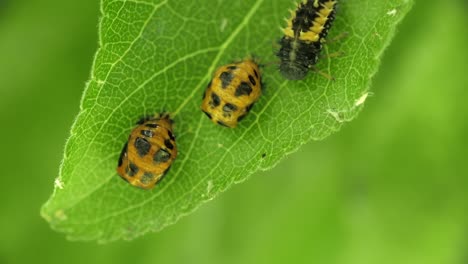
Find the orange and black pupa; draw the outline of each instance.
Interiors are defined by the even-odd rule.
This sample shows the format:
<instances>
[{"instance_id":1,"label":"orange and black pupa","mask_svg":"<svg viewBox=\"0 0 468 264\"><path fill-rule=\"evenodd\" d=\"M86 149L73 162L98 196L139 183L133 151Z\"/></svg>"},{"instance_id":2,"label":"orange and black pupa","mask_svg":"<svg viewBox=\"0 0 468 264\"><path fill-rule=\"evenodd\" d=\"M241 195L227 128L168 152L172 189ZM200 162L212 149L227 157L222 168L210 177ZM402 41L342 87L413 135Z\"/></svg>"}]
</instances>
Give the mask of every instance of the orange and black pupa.
<instances>
[{"instance_id":1,"label":"orange and black pupa","mask_svg":"<svg viewBox=\"0 0 468 264\"><path fill-rule=\"evenodd\" d=\"M323 44L334 19L336 10L337 0L305 0L298 4L297 9L292 12L291 18L287 20L287 27L283 30L284 35L279 42L281 48L276 54L280 60L279 70L284 77L291 80L297 80L305 78L310 68L317 63Z\"/></svg>"},{"instance_id":2,"label":"orange and black pupa","mask_svg":"<svg viewBox=\"0 0 468 264\"><path fill-rule=\"evenodd\" d=\"M151 189L166 175L177 155L177 149L175 139L172 129L172 121L166 113L161 115L144 118L138 121L137 125L131 132L123 148L118 161L117 171L121 178L134 186L144 189Z\"/></svg>"},{"instance_id":3,"label":"orange and black pupa","mask_svg":"<svg viewBox=\"0 0 468 264\"><path fill-rule=\"evenodd\" d=\"M204 113L215 123L222 126L233 128L237 126L238 124L249 112L261 95L262 89L261 73L258 64L252 58L247 59L222 66L217 69L214 74L204 93L201 108Z\"/></svg>"}]
</instances>

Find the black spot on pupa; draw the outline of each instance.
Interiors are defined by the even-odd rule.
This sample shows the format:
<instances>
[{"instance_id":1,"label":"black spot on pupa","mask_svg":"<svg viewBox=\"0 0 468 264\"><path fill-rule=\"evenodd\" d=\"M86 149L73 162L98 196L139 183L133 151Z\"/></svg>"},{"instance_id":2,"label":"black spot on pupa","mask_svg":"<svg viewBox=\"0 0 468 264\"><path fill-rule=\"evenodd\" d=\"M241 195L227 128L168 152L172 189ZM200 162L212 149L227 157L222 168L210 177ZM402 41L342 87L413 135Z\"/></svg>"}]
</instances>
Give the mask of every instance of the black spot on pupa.
<instances>
[{"instance_id":1,"label":"black spot on pupa","mask_svg":"<svg viewBox=\"0 0 468 264\"><path fill-rule=\"evenodd\" d=\"M165 114L162 114L160 119L164 119L166 120L171 124L175 123L174 122L174 120L169 117L171 116L167 113L163 113Z\"/></svg>"},{"instance_id":2,"label":"black spot on pupa","mask_svg":"<svg viewBox=\"0 0 468 264\"><path fill-rule=\"evenodd\" d=\"M230 127L228 126L224 123L223 122L218 120L217 123L218 124L225 127Z\"/></svg>"},{"instance_id":3,"label":"black spot on pupa","mask_svg":"<svg viewBox=\"0 0 468 264\"><path fill-rule=\"evenodd\" d=\"M134 175L138 173L139 169L136 165L130 162L128 167L126 169L126 174L131 177L135 176Z\"/></svg>"},{"instance_id":4,"label":"black spot on pupa","mask_svg":"<svg viewBox=\"0 0 468 264\"><path fill-rule=\"evenodd\" d=\"M250 111L254 105L254 103L250 104L250 105L246 107L246 112L250 112Z\"/></svg>"},{"instance_id":5,"label":"black spot on pupa","mask_svg":"<svg viewBox=\"0 0 468 264\"><path fill-rule=\"evenodd\" d=\"M170 159L171 155L169 152L163 149L159 149L154 155L153 160L157 163L162 163L166 162Z\"/></svg>"},{"instance_id":6,"label":"black spot on pupa","mask_svg":"<svg viewBox=\"0 0 468 264\"><path fill-rule=\"evenodd\" d=\"M141 125L147 121L147 118L145 117L143 117L139 119L136 124L139 125Z\"/></svg>"},{"instance_id":7,"label":"black spot on pupa","mask_svg":"<svg viewBox=\"0 0 468 264\"><path fill-rule=\"evenodd\" d=\"M230 70L234 70L237 69L237 66L233 65L226 67Z\"/></svg>"},{"instance_id":8,"label":"black spot on pupa","mask_svg":"<svg viewBox=\"0 0 468 264\"><path fill-rule=\"evenodd\" d=\"M124 146L121 152L119 157L118 164L119 168L121 166L123 162L123 158L127 151L127 147L128 143L127 141L124 145Z\"/></svg>"},{"instance_id":9,"label":"black spot on pupa","mask_svg":"<svg viewBox=\"0 0 468 264\"><path fill-rule=\"evenodd\" d=\"M237 110L237 107L234 105L230 103L226 103L223 107L223 111L226 112L232 112Z\"/></svg>"},{"instance_id":10,"label":"black spot on pupa","mask_svg":"<svg viewBox=\"0 0 468 264\"><path fill-rule=\"evenodd\" d=\"M120 178L127 182L130 182L126 179L128 178L122 177L118 177Z\"/></svg>"},{"instance_id":11,"label":"black spot on pupa","mask_svg":"<svg viewBox=\"0 0 468 264\"><path fill-rule=\"evenodd\" d=\"M207 87L203 93L202 98L202 100L204 100L206 96L207 90L212 84L212 79L207 86Z\"/></svg>"},{"instance_id":12,"label":"black spot on pupa","mask_svg":"<svg viewBox=\"0 0 468 264\"><path fill-rule=\"evenodd\" d=\"M139 137L135 140L135 141L134 145L137 150L138 153L140 157L147 155L151 147L151 145L146 139Z\"/></svg>"},{"instance_id":13,"label":"black spot on pupa","mask_svg":"<svg viewBox=\"0 0 468 264\"><path fill-rule=\"evenodd\" d=\"M156 128L160 125L158 125L154 123L148 123L144 126L152 128Z\"/></svg>"},{"instance_id":14,"label":"black spot on pupa","mask_svg":"<svg viewBox=\"0 0 468 264\"><path fill-rule=\"evenodd\" d=\"M256 78L259 78L257 71L254 69L254 73Z\"/></svg>"},{"instance_id":15,"label":"black spot on pupa","mask_svg":"<svg viewBox=\"0 0 468 264\"><path fill-rule=\"evenodd\" d=\"M168 135L170 138L170 139L175 141L175 137L171 131L169 129L168 131Z\"/></svg>"},{"instance_id":16,"label":"black spot on pupa","mask_svg":"<svg viewBox=\"0 0 468 264\"><path fill-rule=\"evenodd\" d=\"M211 95L212 101L210 102L212 106L212 107L216 107L220 105L221 101L220 97L215 93L213 92Z\"/></svg>"},{"instance_id":17,"label":"black spot on pupa","mask_svg":"<svg viewBox=\"0 0 468 264\"><path fill-rule=\"evenodd\" d=\"M141 118L137 121L137 123L135 124L140 125L141 125L148 121L153 120L154 120L156 119L152 116L145 116Z\"/></svg>"},{"instance_id":18,"label":"black spot on pupa","mask_svg":"<svg viewBox=\"0 0 468 264\"><path fill-rule=\"evenodd\" d=\"M239 122L245 118L246 116L246 114L242 115L237 118L238 123Z\"/></svg>"},{"instance_id":19,"label":"black spot on pupa","mask_svg":"<svg viewBox=\"0 0 468 264\"><path fill-rule=\"evenodd\" d=\"M154 174L150 172L145 172L142 176L140 180L141 183L143 184L147 184L151 183L154 179Z\"/></svg>"},{"instance_id":20,"label":"black spot on pupa","mask_svg":"<svg viewBox=\"0 0 468 264\"><path fill-rule=\"evenodd\" d=\"M212 119L212 118L211 114L208 113L202 110L205 115L209 118Z\"/></svg>"},{"instance_id":21,"label":"black spot on pupa","mask_svg":"<svg viewBox=\"0 0 468 264\"><path fill-rule=\"evenodd\" d=\"M251 81L251 84L255 86L256 84L256 82L253 76L249 75L249 78L248 76L250 83Z\"/></svg>"},{"instance_id":22,"label":"black spot on pupa","mask_svg":"<svg viewBox=\"0 0 468 264\"><path fill-rule=\"evenodd\" d=\"M171 164L163 173L159 179L158 179L157 183L161 182L165 177L167 175L171 168Z\"/></svg>"},{"instance_id":23,"label":"black spot on pupa","mask_svg":"<svg viewBox=\"0 0 468 264\"><path fill-rule=\"evenodd\" d=\"M172 150L174 147L170 140L171 139L165 139L164 143L166 147L167 148Z\"/></svg>"},{"instance_id":24,"label":"black spot on pupa","mask_svg":"<svg viewBox=\"0 0 468 264\"><path fill-rule=\"evenodd\" d=\"M231 82L234 77L234 75L230 72L224 72L220 74L219 78L221 79L222 83L222 88L225 89Z\"/></svg>"},{"instance_id":25,"label":"black spot on pupa","mask_svg":"<svg viewBox=\"0 0 468 264\"><path fill-rule=\"evenodd\" d=\"M163 176L165 176L170 170L172 165L171 165L163 172Z\"/></svg>"},{"instance_id":26,"label":"black spot on pupa","mask_svg":"<svg viewBox=\"0 0 468 264\"><path fill-rule=\"evenodd\" d=\"M153 137L153 132L149 130L141 130L141 134L147 137L151 137L149 138Z\"/></svg>"},{"instance_id":27,"label":"black spot on pupa","mask_svg":"<svg viewBox=\"0 0 468 264\"><path fill-rule=\"evenodd\" d=\"M252 90L252 89L248 83L244 82L243 82L236 88L235 95L237 97L244 95L248 95L247 96L251 94Z\"/></svg>"}]
</instances>

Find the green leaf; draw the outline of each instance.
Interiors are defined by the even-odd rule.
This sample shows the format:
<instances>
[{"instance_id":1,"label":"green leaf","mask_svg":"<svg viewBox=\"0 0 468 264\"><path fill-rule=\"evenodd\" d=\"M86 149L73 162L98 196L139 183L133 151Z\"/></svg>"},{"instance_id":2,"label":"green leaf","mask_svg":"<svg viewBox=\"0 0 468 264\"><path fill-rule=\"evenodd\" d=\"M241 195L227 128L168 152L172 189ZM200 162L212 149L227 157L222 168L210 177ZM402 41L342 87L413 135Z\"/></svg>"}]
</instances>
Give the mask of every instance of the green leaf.
<instances>
[{"instance_id":1,"label":"green leaf","mask_svg":"<svg viewBox=\"0 0 468 264\"><path fill-rule=\"evenodd\" d=\"M302 81L288 81L281 77L275 65L264 67L262 76L267 88L258 103L235 130L217 126L205 117L199 109L203 92L216 67L253 54L264 64L273 64L278 60L275 56L276 42L282 35L280 29L294 4L289 0L225 1L203 1L199 4L186 0L171 1L103 0L100 27L100 47L96 55L90 80L85 89L79 113L66 145L63 161L53 194L43 207L41 213L54 229L66 233L70 239L108 241L119 239L131 239L150 231L157 231L175 222L232 185L246 180L254 171L270 169L283 158L310 140L320 140L340 129L343 123L356 117L369 93L370 81L377 70L383 52L393 36L396 26L410 9L412 0L372 1L368 0L340 1L336 20L329 34L329 38L348 32L348 37L326 45L324 53L344 52L339 58L324 57L317 66L322 71L334 76L337 81L332 81L312 72ZM151 191L136 189L120 179L116 172L117 160L121 149L136 120L143 115L157 113L165 110L173 114L179 154L169 174Z\"/></svg>"}]
</instances>

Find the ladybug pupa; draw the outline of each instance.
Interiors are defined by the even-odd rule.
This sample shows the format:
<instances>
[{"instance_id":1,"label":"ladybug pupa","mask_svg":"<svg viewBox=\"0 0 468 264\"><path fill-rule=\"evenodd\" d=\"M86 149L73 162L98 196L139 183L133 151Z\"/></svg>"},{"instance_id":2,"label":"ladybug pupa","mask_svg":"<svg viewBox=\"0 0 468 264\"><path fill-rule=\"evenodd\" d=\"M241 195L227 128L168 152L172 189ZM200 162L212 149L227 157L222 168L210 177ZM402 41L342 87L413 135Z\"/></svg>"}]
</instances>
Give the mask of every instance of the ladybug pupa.
<instances>
[{"instance_id":1,"label":"ladybug pupa","mask_svg":"<svg viewBox=\"0 0 468 264\"><path fill-rule=\"evenodd\" d=\"M221 66L215 72L203 95L201 108L208 118L218 125L233 128L237 126L239 121L241 121L248 113L260 96L262 92L262 85L260 72L258 64L253 59L246 59L242 61Z\"/></svg>"},{"instance_id":2,"label":"ladybug pupa","mask_svg":"<svg viewBox=\"0 0 468 264\"><path fill-rule=\"evenodd\" d=\"M169 170L177 155L177 149L172 126L173 122L170 118L168 114L160 114L160 115L141 119L136 126L131 132L122 150L118 161L117 172L120 177L132 185L144 189L152 189L156 184L162 180Z\"/></svg>"}]
</instances>

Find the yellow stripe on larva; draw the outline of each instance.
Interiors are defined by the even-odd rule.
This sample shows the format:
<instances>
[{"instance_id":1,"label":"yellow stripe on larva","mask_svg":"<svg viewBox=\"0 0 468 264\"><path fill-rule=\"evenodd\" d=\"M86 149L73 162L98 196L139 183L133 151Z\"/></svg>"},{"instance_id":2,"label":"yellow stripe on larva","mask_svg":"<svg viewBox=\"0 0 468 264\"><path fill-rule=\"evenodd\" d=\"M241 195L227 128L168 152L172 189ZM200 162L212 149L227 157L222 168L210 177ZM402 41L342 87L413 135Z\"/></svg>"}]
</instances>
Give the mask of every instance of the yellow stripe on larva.
<instances>
[{"instance_id":1,"label":"yellow stripe on larva","mask_svg":"<svg viewBox=\"0 0 468 264\"><path fill-rule=\"evenodd\" d=\"M292 29L292 20L294 18L292 18L288 20L287 21L287 26L288 27L284 28L283 33L284 31L285 36L292 38L294 38L294 33Z\"/></svg>"},{"instance_id":2,"label":"yellow stripe on larva","mask_svg":"<svg viewBox=\"0 0 468 264\"><path fill-rule=\"evenodd\" d=\"M334 7L336 3L336 0L331 0L324 3L319 3L319 0L314 0L313 4L315 8L322 7L316 12L317 16L312 23L312 25L307 32L299 32L299 40L310 42L315 42L320 40L320 35L324 28L329 16L333 11ZM287 27L283 29L283 32L286 37L292 38L296 37L295 33L292 27L292 22L295 17L295 11L289 10L291 14L291 18L287 20ZM304 0L303 3L306 4L307 0ZM301 4L299 2L298 6Z\"/></svg>"},{"instance_id":3,"label":"yellow stripe on larva","mask_svg":"<svg viewBox=\"0 0 468 264\"><path fill-rule=\"evenodd\" d=\"M328 18L319 13L319 15L314 21L320 24L324 25L326 22Z\"/></svg>"},{"instance_id":4,"label":"yellow stripe on larva","mask_svg":"<svg viewBox=\"0 0 468 264\"><path fill-rule=\"evenodd\" d=\"M329 1L324 3L321 5L329 9L333 9L335 4L336 4L336 1Z\"/></svg>"},{"instance_id":5,"label":"yellow stripe on larva","mask_svg":"<svg viewBox=\"0 0 468 264\"><path fill-rule=\"evenodd\" d=\"M332 11L332 9L327 9L329 8L326 7L322 8L319 12L322 16L327 17L329 16Z\"/></svg>"},{"instance_id":6,"label":"yellow stripe on larva","mask_svg":"<svg viewBox=\"0 0 468 264\"><path fill-rule=\"evenodd\" d=\"M317 16L314 20L311 27L310 27L308 32L300 32L300 34L299 39L308 42L315 42L320 40L320 33L322 32L330 14L332 13L336 1L329 1L321 4L322 8L317 12ZM314 7L316 4L318 8L318 2L317 0L314 3ZM291 34L293 34L292 29L290 33Z\"/></svg>"},{"instance_id":7,"label":"yellow stripe on larva","mask_svg":"<svg viewBox=\"0 0 468 264\"><path fill-rule=\"evenodd\" d=\"M299 39L308 42L314 42L318 41L320 36L316 33L311 31L305 32L300 31Z\"/></svg>"},{"instance_id":8,"label":"yellow stripe on larva","mask_svg":"<svg viewBox=\"0 0 468 264\"><path fill-rule=\"evenodd\" d=\"M314 21L312 27L310 27L310 31L311 31L317 34L320 34L324 28L323 25L318 23Z\"/></svg>"}]
</instances>

